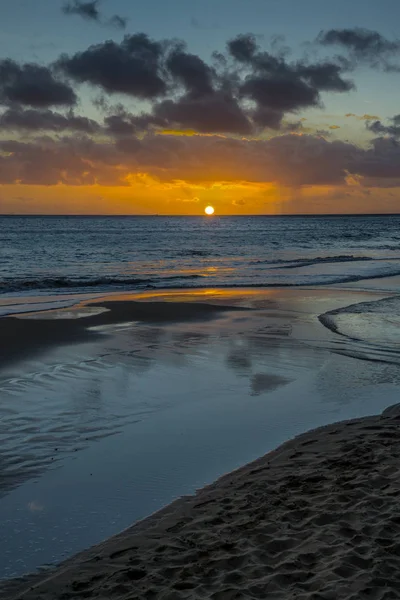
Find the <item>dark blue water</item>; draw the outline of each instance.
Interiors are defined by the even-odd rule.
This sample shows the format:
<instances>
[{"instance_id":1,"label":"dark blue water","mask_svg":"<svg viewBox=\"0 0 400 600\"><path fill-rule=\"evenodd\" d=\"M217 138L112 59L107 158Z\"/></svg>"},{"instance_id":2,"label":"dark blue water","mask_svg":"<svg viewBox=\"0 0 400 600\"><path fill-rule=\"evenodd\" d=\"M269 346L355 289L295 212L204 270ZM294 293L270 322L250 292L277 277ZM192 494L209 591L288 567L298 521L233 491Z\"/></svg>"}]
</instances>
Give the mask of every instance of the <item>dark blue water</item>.
<instances>
[{"instance_id":1,"label":"dark blue water","mask_svg":"<svg viewBox=\"0 0 400 600\"><path fill-rule=\"evenodd\" d=\"M159 288L325 285L400 275L400 216L308 217L15 217L0 217L0 294L28 295L132 290Z\"/></svg>"}]
</instances>

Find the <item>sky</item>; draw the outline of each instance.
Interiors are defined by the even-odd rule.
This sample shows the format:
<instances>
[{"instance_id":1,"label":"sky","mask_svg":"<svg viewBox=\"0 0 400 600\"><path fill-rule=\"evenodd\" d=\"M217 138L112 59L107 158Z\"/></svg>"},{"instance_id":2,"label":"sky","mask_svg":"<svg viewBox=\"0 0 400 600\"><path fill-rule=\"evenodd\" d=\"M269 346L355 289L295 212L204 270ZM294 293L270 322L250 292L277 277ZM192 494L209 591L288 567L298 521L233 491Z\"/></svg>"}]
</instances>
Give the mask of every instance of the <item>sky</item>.
<instances>
[{"instance_id":1,"label":"sky","mask_svg":"<svg viewBox=\"0 0 400 600\"><path fill-rule=\"evenodd\" d=\"M283 214L400 213L400 30L400 3L396 0L195 0L16 0L0 4L0 214L204 214L204 207L211 203L217 214Z\"/></svg>"}]
</instances>

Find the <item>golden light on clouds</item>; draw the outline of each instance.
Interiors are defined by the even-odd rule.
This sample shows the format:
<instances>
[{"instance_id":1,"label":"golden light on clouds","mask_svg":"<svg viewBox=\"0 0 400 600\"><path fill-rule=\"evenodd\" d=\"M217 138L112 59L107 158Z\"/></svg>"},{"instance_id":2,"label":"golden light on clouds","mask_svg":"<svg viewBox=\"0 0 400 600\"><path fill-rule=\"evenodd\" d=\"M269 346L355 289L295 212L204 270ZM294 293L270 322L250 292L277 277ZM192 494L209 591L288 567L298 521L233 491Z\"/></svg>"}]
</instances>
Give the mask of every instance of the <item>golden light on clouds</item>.
<instances>
[{"instance_id":1,"label":"golden light on clouds","mask_svg":"<svg viewBox=\"0 0 400 600\"><path fill-rule=\"evenodd\" d=\"M64 185L46 186L13 184L0 186L0 214L44 214L155 215L204 215L206 206L217 207L218 215L279 214L374 213L378 205L380 212L397 212L400 200L400 189L395 187L379 188L369 188L361 176L348 173L342 185L283 186L275 183L236 182L220 181L195 183L183 180L163 182L145 173L130 176L126 186L76 186Z\"/></svg>"}]
</instances>

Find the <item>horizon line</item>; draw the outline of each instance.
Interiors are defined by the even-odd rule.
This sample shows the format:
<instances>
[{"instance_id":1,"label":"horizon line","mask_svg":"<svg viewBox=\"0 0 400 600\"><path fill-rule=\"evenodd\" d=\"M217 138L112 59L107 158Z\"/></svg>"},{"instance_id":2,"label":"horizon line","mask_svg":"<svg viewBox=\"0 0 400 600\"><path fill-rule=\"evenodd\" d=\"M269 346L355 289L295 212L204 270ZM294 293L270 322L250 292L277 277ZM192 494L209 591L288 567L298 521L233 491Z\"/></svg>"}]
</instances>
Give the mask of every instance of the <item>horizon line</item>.
<instances>
[{"instance_id":1,"label":"horizon line","mask_svg":"<svg viewBox=\"0 0 400 600\"><path fill-rule=\"evenodd\" d=\"M66 217L103 218L122 217L133 218L147 217L172 218L176 217L181 218L199 218L210 219L224 217L266 217L270 218L281 217L355 217L378 216L400 216L400 211L398 212L376 213L301 213L261 214L257 213L241 214L214 214L210 216L203 214L160 214L156 213L140 214L93 214L67 213L63 214L51 213L0 213L0 218L5 217Z\"/></svg>"}]
</instances>

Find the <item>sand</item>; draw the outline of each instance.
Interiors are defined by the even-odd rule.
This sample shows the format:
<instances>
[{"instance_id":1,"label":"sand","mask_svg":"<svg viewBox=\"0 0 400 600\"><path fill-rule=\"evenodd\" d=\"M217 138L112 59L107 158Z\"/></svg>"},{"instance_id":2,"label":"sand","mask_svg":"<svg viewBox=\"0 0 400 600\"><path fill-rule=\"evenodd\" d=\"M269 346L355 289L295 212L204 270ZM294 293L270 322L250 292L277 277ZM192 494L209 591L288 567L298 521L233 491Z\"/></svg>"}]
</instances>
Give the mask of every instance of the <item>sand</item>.
<instances>
[{"instance_id":1,"label":"sand","mask_svg":"<svg viewBox=\"0 0 400 600\"><path fill-rule=\"evenodd\" d=\"M335 600L344 598L381 600L400 597L400 414L397 406L377 416L338 423L309 432L286 443L257 461L227 475L192 496L183 498L120 534L73 558L48 573L15 582L3 589L3 597L28 600L79 599L200 599L211 598L216 600L259 599Z\"/></svg>"}]
</instances>

